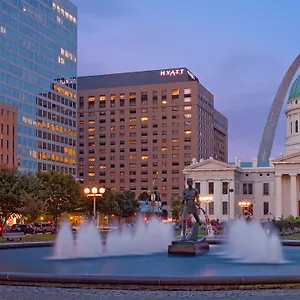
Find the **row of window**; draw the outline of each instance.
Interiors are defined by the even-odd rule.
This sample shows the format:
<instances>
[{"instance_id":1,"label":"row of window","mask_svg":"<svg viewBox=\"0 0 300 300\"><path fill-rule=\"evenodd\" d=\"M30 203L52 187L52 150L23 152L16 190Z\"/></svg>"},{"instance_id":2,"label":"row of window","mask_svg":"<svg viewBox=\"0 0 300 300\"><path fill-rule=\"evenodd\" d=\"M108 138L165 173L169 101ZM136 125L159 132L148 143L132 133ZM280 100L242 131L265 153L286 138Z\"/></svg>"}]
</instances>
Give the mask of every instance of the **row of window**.
<instances>
[{"instance_id":1,"label":"row of window","mask_svg":"<svg viewBox=\"0 0 300 300\"><path fill-rule=\"evenodd\" d=\"M222 202L222 215L228 215L228 202L224 202L226 201ZM209 204L208 202L208 214L210 215L214 215L214 202L210 202ZM265 215L269 213L269 202L263 202L263 214Z\"/></svg>"},{"instance_id":2,"label":"row of window","mask_svg":"<svg viewBox=\"0 0 300 300\"><path fill-rule=\"evenodd\" d=\"M253 183L243 183L243 187L242 194L247 195L247 194L252 195L253 193ZM229 192L229 183L227 182L222 182L222 194L228 194ZM215 192L215 187L214 182L208 182L208 194L214 194ZM267 195L266 196L270 194L269 189L269 183L263 183L263 195ZM201 195L201 184L200 182L196 182L195 185ZM239 191L237 191L237 194L239 194Z\"/></svg>"}]
</instances>

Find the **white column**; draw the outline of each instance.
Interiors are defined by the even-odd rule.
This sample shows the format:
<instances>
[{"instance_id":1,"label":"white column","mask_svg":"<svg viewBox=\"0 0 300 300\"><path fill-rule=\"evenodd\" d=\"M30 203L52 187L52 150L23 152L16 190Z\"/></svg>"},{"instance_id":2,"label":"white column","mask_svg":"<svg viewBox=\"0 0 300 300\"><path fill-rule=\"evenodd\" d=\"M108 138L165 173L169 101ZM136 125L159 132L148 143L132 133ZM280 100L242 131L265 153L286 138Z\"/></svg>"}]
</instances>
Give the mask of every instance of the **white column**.
<instances>
[{"instance_id":1,"label":"white column","mask_svg":"<svg viewBox=\"0 0 300 300\"><path fill-rule=\"evenodd\" d=\"M222 215L222 182L221 180L217 180L215 181L214 182L214 196L213 194L214 202L214 214L215 218L221 219Z\"/></svg>"},{"instance_id":2,"label":"white column","mask_svg":"<svg viewBox=\"0 0 300 300\"><path fill-rule=\"evenodd\" d=\"M290 215L294 216L294 217L298 216L297 207L297 186L296 182L297 174L290 174Z\"/></svg>"},{"instance_id":3,"label":"white column","mask_svg":"<svg viewBox=\"0 0 300 300\"><path fill-rule=\"evenodd\" d=\"M280 218L283 214L282 197L282 179L281 175L274 175L276 176L275 183L276 192L275 203L275 217L276 219Z\"/></svg>"},{"instance_id":4,"label":"white column","mask_svg":"<svg viewBox=\"0 0 300 300\"><path fill-rule=\"evenodd\" d=\"M229 195L228 197L229 201L228 207L229 209L228 211L229 215L229 219L234 219L235 217L235 195L237 191L235 191L235 181L229 181L229 186L228 191ZM229 191L231 189L233 189L233 191L231 194Z\"/></svg>"}]
</instances>

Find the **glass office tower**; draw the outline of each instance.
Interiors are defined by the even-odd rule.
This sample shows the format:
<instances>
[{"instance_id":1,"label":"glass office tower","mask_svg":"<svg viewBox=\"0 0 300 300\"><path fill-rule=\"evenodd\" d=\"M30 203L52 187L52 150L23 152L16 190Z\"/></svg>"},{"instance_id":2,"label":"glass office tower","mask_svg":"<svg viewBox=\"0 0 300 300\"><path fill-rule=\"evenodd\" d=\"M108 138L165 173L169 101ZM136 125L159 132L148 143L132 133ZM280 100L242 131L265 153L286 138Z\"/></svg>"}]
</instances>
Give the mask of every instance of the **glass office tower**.
<instances>
[{"instance_id":1,"label":"glass office tower","mask_svg":"<svg viewBox=\"0 0 300 300\"><path fill-rule=\"evenodd\" d=\"M0 0L0 101L16 106L18 110L17 145L17 163L20 169L27 171L48 170L52 169L75 175L76 159L76 103L77 49L77 8L68 0Z\"/></svg>"}]
</instances>

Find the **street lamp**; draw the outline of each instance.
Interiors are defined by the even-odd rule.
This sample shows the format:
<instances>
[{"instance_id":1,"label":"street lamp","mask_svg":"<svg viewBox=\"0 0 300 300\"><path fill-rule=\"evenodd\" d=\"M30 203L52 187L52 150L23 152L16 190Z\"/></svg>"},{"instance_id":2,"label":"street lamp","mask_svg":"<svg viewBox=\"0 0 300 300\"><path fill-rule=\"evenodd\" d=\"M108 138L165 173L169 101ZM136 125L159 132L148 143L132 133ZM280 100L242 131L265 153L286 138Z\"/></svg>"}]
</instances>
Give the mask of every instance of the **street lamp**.
<instances>
[{"instance_id":1,"label":"street lamp","mask_svg":"<svg viewBox=\"0 0 300 300\"><path fill-rule=\"evenodd\" d=\"M242 215L244 215L244 208L249 208L251 204L251 202L247 201L242 201L238 202L238 205L241 207L242 211Z\"/></svg>"},{"instance_id":2,"label":"street lamp","mask_svg":"<svg viewBox=\"0 0 300 300\"><path fill-rule=\"evenodd\" d=\"M200 203L205 203L205 208L207 215L208 213L208 203L214 202L213 201L213 196L200 196L199 199Z\"/></svg>"},{"instance_id":3,"label":"street lamp","mask_svg":"<svg viewBox=\"0 0 300 300\"><path fill-rule=\"evenodd\" d=\"M98 192L98 188L96 187L94 187L90 190L89 188L85 188L84 191L85 194L89 197L93 197L94 202L93 209L93 216L95 223L96 221L96 196L98 196L102 197L102 196L105 192L105 188L101 187L100 189L99 187L99 194Z\"/></svg>"}]
</instances>

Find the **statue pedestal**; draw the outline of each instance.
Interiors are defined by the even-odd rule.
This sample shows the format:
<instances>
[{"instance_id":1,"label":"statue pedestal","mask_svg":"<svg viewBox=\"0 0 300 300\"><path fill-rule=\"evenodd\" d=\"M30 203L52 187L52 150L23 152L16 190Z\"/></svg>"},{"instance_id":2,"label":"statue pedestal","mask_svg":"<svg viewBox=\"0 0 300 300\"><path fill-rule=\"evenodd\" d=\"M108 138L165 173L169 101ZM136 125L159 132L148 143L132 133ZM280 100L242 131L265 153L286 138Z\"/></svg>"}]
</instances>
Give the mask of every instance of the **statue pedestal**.
<instances>
[{"instance_id":1,"label":"statue pedestal","mask_svg":"<svg viewBox=\"0 0 300 300\"><path fill-rule=\"evenodd\" d=\"M187 255L197 255L209 251L209 244L206 240L206 238L201 238L196 241L182 240L173 241L171 245L169 245L168 250L168 254L170 255L174 254Z\"/></svg>"}]
</instances>

